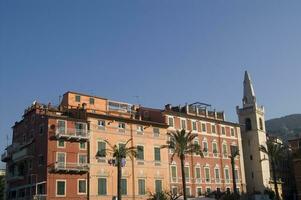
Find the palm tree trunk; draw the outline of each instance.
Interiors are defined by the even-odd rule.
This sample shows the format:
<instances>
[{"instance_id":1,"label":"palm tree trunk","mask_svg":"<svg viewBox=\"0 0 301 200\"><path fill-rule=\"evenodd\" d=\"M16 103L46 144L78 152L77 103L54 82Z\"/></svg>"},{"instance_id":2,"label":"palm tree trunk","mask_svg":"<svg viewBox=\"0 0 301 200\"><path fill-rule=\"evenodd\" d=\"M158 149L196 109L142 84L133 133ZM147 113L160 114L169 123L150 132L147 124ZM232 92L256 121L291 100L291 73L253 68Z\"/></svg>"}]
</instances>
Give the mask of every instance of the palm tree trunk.
<instances>
[{"instance_id":1,"label":"palm tree trunk","mask_svg":"<svg viewBox=\"0 0 301 200\"><path fill-rule=\"evenodd\" d=\"M276 173L275 164L273 160L271 161L271 165L273 173L273 178L275 191L276 195L276 199L279 200L280 200L278 189L277 178L276 177Z\"/></svg>"},{"instance_id":2,"label":"palm tree trunk","mask_svg":"<svg viewBox=\"0 0 301 200\"><path fill-rule=\"evenodd\" d=\"M184 200L187 200L186 191L186 180L185 173L184 164L185 156L183 155L182 154L180 158L181 162L181 168L182 180L183 194Z\"/></svg>"},{"instance_id":3,"label":"palm tree trunk","mask_svg":"<svg viewBox=\"0 0 301 200\"><path fill-rule=\"evenodd\" d=\"M231 161L232 173L233 187L234 194L237 195L237 188L236 183L235 170L235 166L234 159L236 158L232 157L231 156Z\"/></svg>"},{"instance_id":4,"label":"palm tree trunk","mask_svg":"<svg viewBox=\"0 0 301 200\"><path fill-rule=\"evenodd\" d=\"M122 199L121 194L121 179L122 173L121 164L121 160L120 158L116 158L117 162L117 171L118 169L117 174L117 196L118 200L121 200Z\"/></svg>"}]
</instances>

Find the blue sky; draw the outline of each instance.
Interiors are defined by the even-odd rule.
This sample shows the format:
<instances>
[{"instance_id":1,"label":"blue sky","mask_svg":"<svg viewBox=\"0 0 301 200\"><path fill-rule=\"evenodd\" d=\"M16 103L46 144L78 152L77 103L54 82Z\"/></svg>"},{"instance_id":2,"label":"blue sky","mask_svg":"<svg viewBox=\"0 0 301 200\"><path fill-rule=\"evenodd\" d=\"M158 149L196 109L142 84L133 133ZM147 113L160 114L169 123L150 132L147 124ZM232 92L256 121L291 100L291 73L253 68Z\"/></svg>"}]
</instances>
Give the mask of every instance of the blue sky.
<instances>
[{"instance_id":1,"label":"blue sky","mask_svg":"<svg viewBox=\"0 0 301 200\"><path fill-rule=\"evenodd\" d=\"M134 1L89 1L65 0L39 1L0 1L0 88L1 92L0 105L0 151L6 144L6 134L11 135L11 127L15 121L20 120L25 107L32 103L35 99L42 102L57 104L60 95L69 90L77 91L132 103L137 103L135 96L139 96L139 103L147 106L160 108L169 103L177 105L198 101L210 103L218 110L224 110L228 120L237 121L235 106L241 105L243 73L248 69L253 80L258 102L265 106L267 119L300 112L300 105L301 41L301 1L274 1L270 0L232 1L193 0L189 1L140 0Z\"/></svg>"}]
</instances>

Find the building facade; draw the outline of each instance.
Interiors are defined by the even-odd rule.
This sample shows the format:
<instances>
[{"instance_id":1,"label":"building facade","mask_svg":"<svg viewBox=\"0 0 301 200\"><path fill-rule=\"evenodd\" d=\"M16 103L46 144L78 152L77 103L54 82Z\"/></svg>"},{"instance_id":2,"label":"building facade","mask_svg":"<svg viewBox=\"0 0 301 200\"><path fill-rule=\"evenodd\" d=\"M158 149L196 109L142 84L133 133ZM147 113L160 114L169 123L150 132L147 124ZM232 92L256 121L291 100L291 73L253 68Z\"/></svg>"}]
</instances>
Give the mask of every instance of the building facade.
<instances>
[{"instance_id":1,"label":"building facade","mask_svg":"<svg viewBox=\"0 0 301 200\"><path fill-rule=\"evenodd\" d=\"M137 148L137 156L133 159L128 158L123 160L121 187L123 199L147 199L149 194L164 190L176 193L182 193L181 182L180 163L178 159L171 160L171 152L167 149L159 148L168 141L167 132L183 129L199 134L195 142L200 143L205 155L204 159L197 155L188 155L185 164L187 186L186 191L191 196L198 196L207 192L233 190L232 181L234 177L237 181L237 187L240 192L246 192L246 187L242 145L239 125L225 120L223 113L209 110L204 104L197 103L180 107L173 107L169 104L163 109L146 108L139 106L75 92L65 93L59 106L45 105L35 102L25 110L22 119L13 126L12 144L8 146L2 156L2 161L6 162L7 182L7 199L113 199L117 193L117 169L114 165L114 159L110 151L112 145L126 145ZM232 173L229 155L231 146L237 146L240 151L240 156L236 158L234 175ZM107 151L106 155L99 156L98 152Z\"/></svg>"},{"instance_id":2,"label":"building facade","mask_svg":"<svg viewBox=\"0 0 301 200\"><path fill-rule=\"evenodd\" d=\"M267 137L266 137L264 113L264 107L257 105L256 98L251 80L248 72L245 72L244 80L243 95L243 99L242 101L243 105L242 109L237 106L237 112L239 119L239 123L241 126L241 135L242 139L244 162L246 175L247 189L248 194L254 194L259 192L263 194L265 189L270 187L270 168L268 158L268 156L259 150L260 145L266 146Z\"/></svg>"},{"instance_id":3,"label":"building facade","mask_svg":"<svg viewBox=\"0 0 301 200\"><path fill-rule=\"evenodd\" d=\"M300 200L301 198L301 138L297 138L295 139L289 140L289 143L292 151L293 167L294 174L296 187L297 194L297 198Z\"/></svg>"}]
</instances>

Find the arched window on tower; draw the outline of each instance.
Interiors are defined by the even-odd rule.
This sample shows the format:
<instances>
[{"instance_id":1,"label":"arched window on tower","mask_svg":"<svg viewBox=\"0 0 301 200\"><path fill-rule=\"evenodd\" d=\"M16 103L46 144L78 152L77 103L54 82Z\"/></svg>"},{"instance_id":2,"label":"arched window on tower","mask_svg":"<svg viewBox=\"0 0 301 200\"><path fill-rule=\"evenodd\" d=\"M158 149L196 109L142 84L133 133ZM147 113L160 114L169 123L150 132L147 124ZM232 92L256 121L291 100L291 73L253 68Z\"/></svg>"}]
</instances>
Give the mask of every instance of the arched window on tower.
<instances>
[{"instance_id":1,"label":"arched window on tower","mask_svg":"<svg viewBox=\"0 0 301 200\"><path fill-rule=\"evenodd\" d=\"M250 118L246 118L245 121L245 130L248 131L252 130L251 118L250 120Z\"/></svg>"},{"instance_id":2,"label":"arched window on tower","mask_svg":"<svg viewBox=\"0 0 301 200\"><path fill-rule=\"evenodd\" d=\"M260 130L263 130L263 123L262 118L259 118L259 124Z\"/></svg>"}]
</instances>

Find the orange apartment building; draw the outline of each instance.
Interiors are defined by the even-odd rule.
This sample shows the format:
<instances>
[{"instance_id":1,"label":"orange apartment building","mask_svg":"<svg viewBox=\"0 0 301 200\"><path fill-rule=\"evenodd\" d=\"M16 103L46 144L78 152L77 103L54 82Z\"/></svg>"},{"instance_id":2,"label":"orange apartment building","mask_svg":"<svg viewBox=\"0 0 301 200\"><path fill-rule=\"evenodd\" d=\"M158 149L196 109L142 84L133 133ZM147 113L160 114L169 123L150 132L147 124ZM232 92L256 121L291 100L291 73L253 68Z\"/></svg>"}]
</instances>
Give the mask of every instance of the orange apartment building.
<instances>
[{"instance_id":1,"label":"orange apartment building","mask_svg":"<svg viewBox=\"0 0 301 200\"><path fill-rule=\"evenodd\" d=\"M178 159L170 160L171 153L166 149L159 148L168 140L166 132L181 129L194 132L199 135L196 141L201 145L206 157L202 158L198 155L189 155L185 163L187 189L189 196L198 196L206 192L218 190L223 191L232 190L232 174L229 156L231 144L238 147L242 153L240 129L238 124L225 121L224 115L220 112L210 111L206 105L198 103L175 108L168 104L164 109L152 109L126 103L113 101L109 99L72 92L66 92L59 106L43 105L35 102L25 111L22 119L13 126L13 133L12 144L7 147L1 158L7 165L7 199L112 199L117 193L117 169L109 163L113 156L109 154L104 157L97 157L97 151L110 148L104 141L120 145L131 139L130 145L138 148L137 158L132 160L128 158L122 170L122 193L124 199L146 199L150 192L168 190L178 193L182 192L181 183L180 163ZM245 193L245 179L243 161L243 157L239 156L235 161L235 172L239 190Z\"/></svg>"},{"instance_id":2,"label":"orange apartment building","mask_svg":"<svg viewBox=\"0 0 301 200\"><path fill-rule=\"evenodd\" d=\"M223 112L217 112L208 110L208 104L198 103L188 105L171 107L170 103L166 105L164 110L160 111L165 121L169 126L167 131L185 130L190 131L198 135L194 142L200 145L204 154L204 159L199 155L190 155L186 157L185 164L186 193L190 196L195 197L214 191L219 191L223 192L228 191L233 191L232 179L233 179L231 164L229 156L231 146L237 146L242 154L242 145L239 124L237 124L225 121L224 114ZM174 159L169 161L170 167L170 190L175 193L182 191L182 182L180 160L175 156ZM246 187L243 157L244 156L240 156L235 159L235 175L237 182L237 188L239 192L246 192ZM146 116L153 120L158 118L158 114L152 109L143 108L143 112L147 112ZM169 159L171 158L172 152L169 152Z\"/></svg>"},{"instance_id":3,"label":"orange apartment building","mask_svg":"<svg viewBox=\"0 0 301 200\"><path fill-rule=\"evenodd\" d=\"M293 161L294 174L296 186L297 194L297 199L301 200L301 138L297 138L289 140L289 144L291 148L293 155L292 159Z\"/></svg>"}]
</instances>

